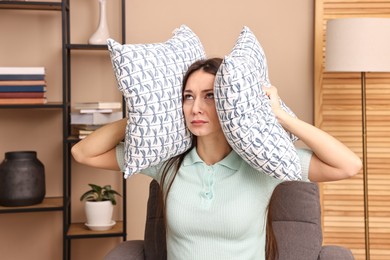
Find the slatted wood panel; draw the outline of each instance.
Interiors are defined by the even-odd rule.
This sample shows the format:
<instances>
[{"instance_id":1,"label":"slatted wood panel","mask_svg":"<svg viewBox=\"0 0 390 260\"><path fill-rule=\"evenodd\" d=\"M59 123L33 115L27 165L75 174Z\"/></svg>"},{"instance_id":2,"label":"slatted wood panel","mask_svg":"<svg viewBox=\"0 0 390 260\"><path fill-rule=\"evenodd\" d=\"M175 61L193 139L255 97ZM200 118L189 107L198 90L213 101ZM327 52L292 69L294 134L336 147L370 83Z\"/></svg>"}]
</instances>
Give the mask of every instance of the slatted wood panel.
<instances>
[{"instance_id":1,"label":"slatted wood panel","mask_svg":"<svg viewBox=\"0 0 390 260\"><path fill-rule=\"evenodd\" d=\"M333 135L362 157L361 110L360 73L328 73L324 71L326 22L330 19L353 17L390 17L390 1L363 0L359 1L353 0L346 1L334 0L317 0L315 13L315 125ZM368 174L370 237L370 259L390 259L390 73L367 73L367 130ZM365 259L363 191L362 171L357 176L351 179L330 183L323 183L322 188L322 197L324 244L336 244L345 246L351 249L356 259Z\"/></svg>"}]
</instances>

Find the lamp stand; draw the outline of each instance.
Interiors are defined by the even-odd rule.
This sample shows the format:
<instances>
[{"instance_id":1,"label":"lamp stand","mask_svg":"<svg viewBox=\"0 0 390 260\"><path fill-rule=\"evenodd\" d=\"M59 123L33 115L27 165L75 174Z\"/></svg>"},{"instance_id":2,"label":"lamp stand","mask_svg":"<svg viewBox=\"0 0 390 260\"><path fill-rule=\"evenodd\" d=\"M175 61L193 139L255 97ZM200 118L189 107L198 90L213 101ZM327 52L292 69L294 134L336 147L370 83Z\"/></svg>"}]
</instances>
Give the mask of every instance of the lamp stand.
<instances>
[{"instance_id":1,"label":"lamp stand","mask_svg":"<svg viewBox=\"0 0 390 260\"><path fill-rule=\"evenodd\" d=\"M366 73L361 71L361 98L362 106L361 104L362 112L362 150L363 156L362 160L363 166L363 185L364 207L364 220L365 242L365 250L366 260L370 259L369 223L368 200L368 183L367 160L367 139L366 104Z\"/></svg>"}]
</instances>

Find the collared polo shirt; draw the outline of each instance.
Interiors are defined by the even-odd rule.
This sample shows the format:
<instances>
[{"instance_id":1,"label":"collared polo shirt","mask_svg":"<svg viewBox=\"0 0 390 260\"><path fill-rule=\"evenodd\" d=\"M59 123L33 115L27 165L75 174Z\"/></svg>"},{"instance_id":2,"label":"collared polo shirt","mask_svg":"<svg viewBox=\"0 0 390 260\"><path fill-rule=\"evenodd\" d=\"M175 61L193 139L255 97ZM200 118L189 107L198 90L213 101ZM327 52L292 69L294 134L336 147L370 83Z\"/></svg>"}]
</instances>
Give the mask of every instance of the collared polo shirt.
<instances>
[{"instance_id":1,"label":"collared polo shirt","mask_svg":"<svg viewBox=\"0 0 390 260\"><path fill-rule=\"evenodd\" d=\"M274 189L281 181L257 171L248 164L234 151L230 152L224 159L212 165L205 164L201 159L194 148L186 157L174 181L168 196L167 203L167 251L169 260L185 260L256 259L265 259L265 243L267 207L271 196ZM308 181L308 168L310 163L311 151L299 149L298 154L302 163L303 180ZM159 181L161 172L161 164L144 170L143 173ZM118 156L124 156L118 148Z\"/></svg>"}]
</instances>

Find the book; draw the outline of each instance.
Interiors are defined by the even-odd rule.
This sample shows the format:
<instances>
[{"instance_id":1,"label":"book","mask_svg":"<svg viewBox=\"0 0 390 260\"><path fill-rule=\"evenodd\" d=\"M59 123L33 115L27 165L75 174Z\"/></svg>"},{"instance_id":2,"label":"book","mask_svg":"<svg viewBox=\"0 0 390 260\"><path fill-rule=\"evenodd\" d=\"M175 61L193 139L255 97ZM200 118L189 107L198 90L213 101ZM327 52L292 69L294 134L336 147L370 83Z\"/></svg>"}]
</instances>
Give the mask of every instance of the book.
<instances>
[{"instance_id":1,"label":"book","mask_svg":"<svg viewBox=\"0 0 390 260\"><path fill-rule=\"evenodd\" d=\"M10 104L43 104L47 103L47 99L45 98L2 98L1 100L0 98L0 103L1 105Z\"/></svg>"},{"instance_id":2,"label":"book","mask_svg":"<svg viewBox=\"0 0 390 260\"><path fill-rule=\"evenodd\" d=\"M73 124L75 125L71 125L71 135L76 136L78 136L82 134L85 135L86 133L90 133L94 131L104 125L79 125Z\"/></svg>"},{"instance_id":3,"label":"book","mask_svg":"<svg viewBox=\"0 0 390 260\"><path fill-rule=\"evenodd\" d=\"M72 128L72 133L77 132L78 134L79 130L82 130L93 131L99 128L104 125L97 125L81 124L73 124L71 128Z\"/></svg>"},{"instance_id":4,"label":"book","mask_svg":"<svg viewBox=\"0 0 390 260\"><path fill-rule=\"evenodd\" d=\"M100 112L92 113L87 113L83 114L74 112L70 114L70 122L72 125L75 124L97 125L100 125L109 123L122 119L122 114L121 110L116 112L108 113L98 113Z\"/></svg>"},{"instance_id":5,"label":"book","mask_svg":"<svg viewBox=\"0 0 390 260\"><path fill-rule=\"evenodd\" d=\"M0 92L44 92L46 91L46 87L45 85L29 86L1 86L0 84Z\"/></svg>"},{"instance_id":6,"label":"book","mask_svg":"<svg viewBox=\"0 0 390 260\"><path fill-rule=\"evenodd\" d=\"M122 103L120 102L83 102L79 103L74 104L74 108L79 110L84 109L121 109L122 105Z\"/></svg>"},{"instance_id":7,"label":"book","mask_svg":"<svg viewBox=\"0 0 390 260\"><path fill-rule=\"evenodd\" d=\"M44 80L12 80L8 81L4 80L5 81L0 81L0 86L14 86L35 85L46 85L46 81Z\"/></svg>"},{"instance_id":8,"label":"book","mask_svg":"<svg viewBox=\"0 0 390 260\"><path fill-rule=\"evenodd\" d=\"M0 74L0 81L3 81L8 80L6 81L15 80L44 80L45 76L46 75L38 74Z\"/></svg>"},{"instance_id":9,"label":"book","mask_svg":"<svg viewBox=\"0 0 390 260\"><path fill-rule=\"evenodd\" d=\"M83 114L84 113L93 113L97 112L102 113L111 113L115 110L111 109L80 109L80 111L79 112Z\"/></svg>"},{"instance_id":10,"label":"book","mask_svg":"<svg viewBox=\"0 0 390 260\"><path fill-rule=\"evenodd\" d=\"M3 98L42 98L45 96L45 92L0 92L0 99Z\"/></svg>"},{"instance_id":11,"label":"book","mask_svg":"<svg viewBox=\"0 0 390 260\"><path fill-rule=\"evenodd\" d=\"M93 133L93 130L79 130L79 131L78 135L77 135L79 139L83 139L89 135L89 134Z\"/></svg>"},{"instance_id":12,"label":"book","mask_svg":"<svg viewBox=\"0 0 390 260\"><path fill-rule=\"evenodd\" d=\"M0 67L0 74L5 75L14 75L18 74L33 75L44 75L45 73L45 68L43 67Z\"/></svg>"},{"instance_id":13,"label":"book","mask_svg":"<svg viewBox=\"0 0 390 260\"><path fill-rule=\"evenodd\" d=\"M84 130L80 129L78 132L79 135L86 135L90 134L94 132L94 130Z\"/></svg>"}]
</instances>

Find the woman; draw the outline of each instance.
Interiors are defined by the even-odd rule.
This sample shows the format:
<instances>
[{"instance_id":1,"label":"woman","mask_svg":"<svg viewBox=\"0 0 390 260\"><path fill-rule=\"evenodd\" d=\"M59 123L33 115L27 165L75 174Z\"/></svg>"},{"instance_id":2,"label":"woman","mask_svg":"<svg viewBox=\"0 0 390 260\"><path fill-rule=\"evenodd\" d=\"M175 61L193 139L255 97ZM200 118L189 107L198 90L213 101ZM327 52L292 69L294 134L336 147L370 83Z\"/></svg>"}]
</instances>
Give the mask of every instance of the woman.
<instances>
[{"instance_id":1,"label":"woman","mask_svg":"<svg viewBox=\"0 0 390 260\"><path fill-rule=\"evenodd\" d=\"M164 189L165 201L165 212L167 223L167 245L168 259L265 259L265 221L267 214L267 206L271 195L280 180L270 177L252 168L232 150L222 131L216 111L213 92L215 75L222 61L220 57L196 62L188 70L183 81L183 108L186 124L193 135L193 148L165 163L146 169L143 173L158 180ZM317 128L289 115L279 106L279 97L275 87L263 88L271 102L274 113L282 126L302 140L310 149L297 149L302 166L303 181L332 181L352 177L361 169L361 161L353 152L334 138ZM75 145L72 149L72 154L77 161L90 166L114 170L123 170L118 166L123 164L124 154L122 141L125 134L126 118L103 127Z\"/></svg>"}]
</instances>

